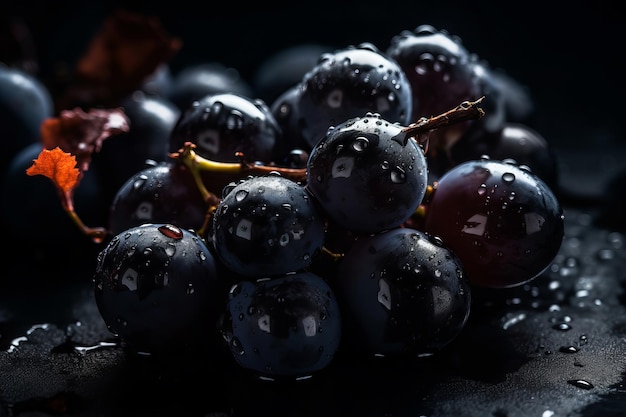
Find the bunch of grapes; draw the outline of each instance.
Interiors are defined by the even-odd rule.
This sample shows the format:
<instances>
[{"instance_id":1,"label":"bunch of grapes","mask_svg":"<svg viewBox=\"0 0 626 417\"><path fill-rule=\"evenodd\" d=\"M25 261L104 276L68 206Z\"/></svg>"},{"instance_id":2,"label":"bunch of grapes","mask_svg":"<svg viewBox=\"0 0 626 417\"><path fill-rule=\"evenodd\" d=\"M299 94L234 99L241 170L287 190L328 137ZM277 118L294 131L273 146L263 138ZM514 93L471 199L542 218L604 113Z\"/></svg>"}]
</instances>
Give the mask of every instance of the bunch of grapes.
<instances>
[{"instance_id":1,"label":"bunch of grapes","mask_svg":"<svg viewBox=\"0 0 626 417\"><path fill-rule=\"evenodd\" d=\"M65 212L82 233L100 245L93 274L95 299L105 324L130 352L152 354L179 353L188 349L223 354L248 371L265 378L306 378L330 366L340 352L357 357L409 358L435 353L454 341L470 318L473 288L509 288L529 282L545 271L559 250L564 231L563 213L555 193L554 160L546 140L522 122L529 112L523 89L468 51L458 38L426 24L394 36L385 52L369 42L321 53L319 59L269 104L218 66L198 66L160 91L148 82L103 98L101 89L67 92L60 101L67 109L56 118L48 118L47 100L41 102L44 146L30 145L32 133L5 173L5 187L16 185L18 174L43 175L53 180ZM91 180L103 211L104 227L88 227L78 215L78 198ZM200 72L210 71L215 84L199 86Z\"/></svg>"}]
</instances>

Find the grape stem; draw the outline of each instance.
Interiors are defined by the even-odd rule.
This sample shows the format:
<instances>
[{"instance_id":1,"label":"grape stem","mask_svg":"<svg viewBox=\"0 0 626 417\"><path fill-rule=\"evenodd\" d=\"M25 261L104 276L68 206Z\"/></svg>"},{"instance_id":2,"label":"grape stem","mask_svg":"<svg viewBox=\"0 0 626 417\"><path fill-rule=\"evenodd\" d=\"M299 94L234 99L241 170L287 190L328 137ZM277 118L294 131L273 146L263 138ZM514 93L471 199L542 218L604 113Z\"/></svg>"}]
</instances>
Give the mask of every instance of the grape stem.
<instances>
[{"instance_id":1,"label":"grape stem","mask_svg":"<svg viewBox=\"0 0 626 417\"><path fill-rule=\"evenodd\" d=\"M196 145L191 142L185 142L182 148L177 152L169 154L171 157L180 161L189 168L201 193L210 206L219 204L219 198L207 190L200 175L202 171L214 172L231 173L245 175L263 175L272 172L279 172L284 176L298 182L302 182L306 180L306 168L291 168L281 167L274 165L259 165L245 161L245 155L241 152L236 152L235 155L239 160L239 162L222 162L210 160L198 155L195 151Z\"/></svg>"},{"instance_id":2,"label":"grape stem","mask_svg":"<svg viewBox=\"0 0 626 417\"><path fill-rule=\"evenodd\" d=\"M436 116L431 116L430 118L422 117L416 122L404 127L396 137L401 140L404 145L412 138L422 145L428 140L428 133L439 128L444 127L464 121L479 119L485 115L484 110L479 106L486 97L483 96L474 101L465 101L454 108Z\"/></svg>"},{"instance_id":3,"label":"grape stem","mask_svg":"<svg viewBox=\"0 0 626 417\"><path fill-rule=\"evenodd\" d=\"M108 234L108 230L100 227L89 227L84 224L74 209L73 200L73 190L63 192L59 190L59 195L63 208L70 217L74 224L81 230L83 234L91 238L96 243L102 243Z\"/></svg>"}]
</instances>

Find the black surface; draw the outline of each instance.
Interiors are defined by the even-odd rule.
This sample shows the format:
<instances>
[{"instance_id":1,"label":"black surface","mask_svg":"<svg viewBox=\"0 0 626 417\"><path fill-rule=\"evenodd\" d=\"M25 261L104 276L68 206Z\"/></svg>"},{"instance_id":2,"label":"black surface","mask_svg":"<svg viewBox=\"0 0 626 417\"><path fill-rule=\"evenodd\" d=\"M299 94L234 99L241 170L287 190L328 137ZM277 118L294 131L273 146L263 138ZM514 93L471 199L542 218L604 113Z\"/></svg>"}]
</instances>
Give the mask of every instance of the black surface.
<instances>
[{"instance_id":1,"label":"black surface","mask_svg":"<svg viewBox=\"0 0 626 417\"><path fill-rule=\"evenodd\" d=\"M367 362L339 355L328 369L308 380L291 383L263 381L236 368L227 360L198 356L157 358L129 355L110 336L95 306L89 272L70 283L48 291L24 290L3 291L0 297L0 416L30 415L125 416L171 415L202 416L252 416L271 415L300 416L615 416L626 416L626 239L625 234L594 226L599 211L592 209L566 208L566 238L550 270L529 284L515 289L476 292L469 324L448 348L434 356L416 359L413 363Z\"/></svg>"},{"instance_id":2,"label":"black surface","mask_svg":"<svg viewBox=\"0 0 626 417\"><path fill-rule=\"evenodd\" d=\"M361 3L306 8L257 5L246 11L233 9L201 15L195 5L184 1L176 6L176 13L151 5L176 33L188 39L185 50L173 63L175 69L206 57L241 69L243 74L251 78L255 62L291 43L312 40L339 46L370 40L384 47L390 34L428 22L460 35L468 47L528 86L538 106L532 124L555 146L560 166L559 195L565 208L566 236L552 267L533 282L517 289L477 292L469 323L455 342L438 355L416 359L414 363L363 362L339 355L333 366L313 379L290 384L257 380L224 361L214 364L211 358L196 356L161 359L128 355L113 341L96 309L92 293L90 262L77 265L72 256L56 265L13 264L3 257L3 282L22 282L0 287L0 416L220 416L295 416L564 417L626 416L626 229L622 194L626 186L626 146L620 102L624 92L623 64L618 62L622 17L610 2L597 2L581 10L569 7L568 16L560 9L551 14L535 4L483 6L473 3L452 7L416 5L412 11ZM84 39L73 34L94 30L108 4L65 1L56 6L29 7L30 2L13 6L35 23L44 70L77 53Z\"/></svg>"}]
</instances>

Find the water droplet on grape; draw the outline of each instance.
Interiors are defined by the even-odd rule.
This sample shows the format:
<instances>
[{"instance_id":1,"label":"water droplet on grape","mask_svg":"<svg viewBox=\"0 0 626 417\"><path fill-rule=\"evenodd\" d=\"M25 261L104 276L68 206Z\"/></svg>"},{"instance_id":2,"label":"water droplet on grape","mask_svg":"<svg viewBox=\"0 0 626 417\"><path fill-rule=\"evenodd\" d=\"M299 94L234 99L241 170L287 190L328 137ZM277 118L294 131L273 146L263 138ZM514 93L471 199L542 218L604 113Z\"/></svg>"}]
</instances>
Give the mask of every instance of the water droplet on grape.
<instances>
[{"instance_id":1,"label":"water droplet on grape","mask_svg":"<svg viewBox=\"0 0 626 417\"><path fill-rule=\"evenodd\" d=\"M400 167L396 167L396 169L391 171L390 176L390 178L392 182L397 184L404 183L406 180L406 175L405 171L401 168Z\"/></svg>"},{"instance_id":2,"label":"water droplet on grape","mask_svg":"<svg viewBox=\"0 0 626 417\"><path fill-rule=\"evenodd\" d=\"M189 296L190 295L194 294L195 290L195 289L191 283L189 283L186 292Z\"/></svg>"},{"instance_id":3,"label":"water droplet on grape","mask_svg":"<svg viewBox=\"0 0 626 417\"><path fill-rule=\"evenodd\" d=\"M358 152L362 152L366 150L367 149L369 145L369 141L366 137L360 136L356 138L352 144L352 148L356 151Z\"/></svg>"},{"instance_id":4,"label":"water droplet on grape","mask_svg":"<svg viewBox=\"0 0 626 417\"><path fill-rule=\"evenodd\" d=\"M174 239L179 240L183 238L183 233L181 229L176 226L170 224L166 224L158 227L159 232L168 237Z\"/></svg>"},{"instance_id":5,"label":"water droplet on grape","mask_svg":"<svg viewBox=\"0 0 626 417\"><path fill-rule=\"evenodd\" d=\"M245 199L248 195L249 194L247 190L238 190L235 195L235 198L237 202L240 202Z\"/></svg>"},{"instance_id":6,"label":"water droplet on grape","mask_svg":"<svg viewBox=\"0 0 626 417\"><path fill-rule=\"evenodd\" d=\"M148 179L148 177L147 176L142 174L134 181L133 186L134 189L138 189L142 187L145 184Z\"/></svg>"},{"instance_id":7,"label":"water droplet on grape","mask_svg":"<svg viewBox=\"0 0 626 417\"><path fill-rule=\"evenodd\" d=\"M244 355L245 351L239 339L235 337L233 337L230 341L230 347L232 351L239 355Z\"/></svg>"},{"instance_id":8,"label":"water droplet on grape","mask_svg":"<svg viewBox=\"0 0 626 417\"><path fill-rule=\"evenodd\" d=\"M175 245L171 243L167 243L169 244L165 245L165 253L170 257L174 256L176 249Z\"/></svg>"},{"instance_id":9,"label":"water droplet on grape","mask_svg":"<svg viewBox=\"0 0 626 417\"><path fill-rule=\"evenodd\" d=\"M228 117L226 121L226 127L230 130L239 130L243 128L244 122L243 115L240 111L236 110L232 110Z\"/></svg>"},{"instance_id":10,"label":"water droplet on grape","mask_svg":"<svg viewBox=\"0 0 626 417\"><path fill-rule=\"evenodd\" d=\"M506 183L511 183L515 180L515 176L513 173L509 172L505 172L502 176L502 180Z\"/></svg>"}]
</instances>

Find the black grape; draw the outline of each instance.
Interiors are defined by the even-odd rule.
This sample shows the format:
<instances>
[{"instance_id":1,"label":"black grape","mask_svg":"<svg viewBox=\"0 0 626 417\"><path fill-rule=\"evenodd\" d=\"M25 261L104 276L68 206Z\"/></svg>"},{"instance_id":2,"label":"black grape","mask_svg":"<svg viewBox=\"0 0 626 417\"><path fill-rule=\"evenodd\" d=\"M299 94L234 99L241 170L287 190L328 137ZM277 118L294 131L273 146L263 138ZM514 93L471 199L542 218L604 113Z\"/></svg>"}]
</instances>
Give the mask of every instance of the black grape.
<instances>
[{"instance_id":1,"label":"black grape","mask_svg":"<svg viewBox=\"0 0 626 417\"><path fill-rule=\"evenodd\" d=\"M359 238L345 254L340 262L335 279L330 281L336 292L344 319L344 339L347 349L358 354L374 356L402 356L432 353L449 344L461 331L469 316L471 300L470 288L459 258L439 241L418 230L403 227Z\"/></svg>"},{"instance_id":2,"label":"black grape","mask_svg":"<svg viewBox=\"0 0 626 417\"><path fill-rule=\"evenodd\" d=\"M53 116L54 106L51 93L41 81L29 72L0 63L0 128L2 132L0 166L5 167L17 152L29 145L40 141L40 127L44 120Z\"/></svg>"},{"instance_id":3,"label":"black grape","mask_svg":"<svg viewBox=\"0 0 626 417\"><path fill-rule=\"evenodd\" d=\"M173 225L156 223L134 227L115 235L98 256L94 279L95 300L100 313L110 331L120 338L129 352L155 354L196 349L205 345L210 348L218 343L218 319L225 305L227 290L219 276L213 255L203 240L193 233Z\"/></svg>"},{"instance_id":4,"label":"black grape","mask_svg":"<svg viewBox=\"0 0 626 417\"><path fill-rule=\"evenodd\" d=\"M211 94L232 93L238 94L247 97L253 97L253 92L252 88L246 80L242 77L237 69L225 65L217 62L206 62L197 64L189 65L173 75L171 83L166 97L178 107L182 112L191 107L194 101L200 100L204 97Z\"/></svg>"},{"instance_id":5,"label":"black grape","mask_svg":"<svg viewBox=\"0 0 626 417\"><path fill-rule=\"evenodd\" d=\"M351 118L360 116L368 112L375 112L391 122L396 122L406 125L411 122L413 103L410 84L404 72L395 61L386 55L371 43L363 43L356 46L349 46L321 56L318 63L308 72L303 77L297 99L298 117L297 125L307 143L312 147L326 134L327 129Z\"/></svg>"},{"instance_id":6,"label":"black grape","mask_svg":"<svg viewBox=\"0 0 626 417\"><path fill-rule=\"evenodd\" d=\"M132 176L146 167L146 161L153 161L160 162L168 160L170 134L180 115L178 108L165 98L159 96L146 94L141 91L137 91L123 99L120 103L129 121L129 131L112 136L105 140L99 152L94 155L93 162L93 169L97 171L110 201L121 186Z\"/></svg>"},{"instance_id":7,"label":"black grape","mask_svg":"<svg viewBox=\"0 0 626 417\"><path fill-rule=\"evenodd\" d=\"M191 106L182 113L171 133L169 150L176 153L187 142L192 142L197 146L196 151L199 155L205 158L225 162L237 162L241 159L236 155L237 152L243 152L246 160L253 161L271 162L273 151L277 138L280 134L280 129L271 111L264 101L259 99L254 99L234 93L233 92L207 95L193 102Z\"/></svg>"},{"instance_id":8,"label":"black grape","mask_svg":"<svg viewBox=\"0 0 626 417\"><path fill-rule=\"evenodd\" d=\"M112 203L109 213L109 231L114 235L132 227L141 225L145 223L169 223L185 229L199 230L204 223L208 213L209 207L202 196L189 169L185 165L172 161L164 161L153 166L147 167L128 179L124 185L119 189Z\"/></svg>"},{"instance_id":9,"label":"black grape","mask_svg":"<svg viewBox=\"0 0 626 417\"><path fill-rule=\"evenodd\" d=\"M362 117L356 117L329 129L312 151L307 166L307 187L319 202L328 216L341 226L353 231L372 233L399 226L413 214L423 200L427 185L427 166L423 150L414 140L408 140L406 144L399 136L403 127L398 124L389 122L377 114L369 113Z\"/></svg>"},{"instance_id":10,"label":"black grape","mask_svg":"<svg viewBox=\"0 0 626 417\"><path fill-rule=\"evenodd\" d=\"M303 186L285 177L269 174L271 175L251 177L225 189L223 198L214 213L211 237L216 253L225 266L236 273L251 277L273 276L300 270L310 265L313 258L322 248L324 236L324 220L323 213Z\"/></svg>"},{"instance_id":11,"label":"black grape","mask_svg":"<svg viewBox=\"0 0 626 417\"><path fill-rule=\"evenodd\" d=\"M269 103L275 101L277 97L292 87L300 83L304 75L314 67L323 53L332 52L332 47L317 43L302 43L282 49L264 59L257 67L254 73L253 80L253 85L256 92L257 96Z\"/></svg>"},{"instance_id":12,"label":"black grape","mask_svg":"<svg viewBox=\"0 0 626 417\"><path fill-rule=\"evenodd\" d=\"M241 281L230 290L222 334L233 357L240 366L262 377L271 378L306 378L326 368L331 363L340 344L342 333L342 324L340 310L334 292L322 278L308 271L304 271L272 278L253 281Z\"/></svg>"}]
</instances>

